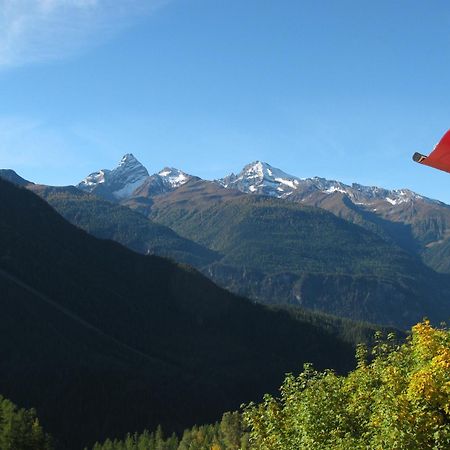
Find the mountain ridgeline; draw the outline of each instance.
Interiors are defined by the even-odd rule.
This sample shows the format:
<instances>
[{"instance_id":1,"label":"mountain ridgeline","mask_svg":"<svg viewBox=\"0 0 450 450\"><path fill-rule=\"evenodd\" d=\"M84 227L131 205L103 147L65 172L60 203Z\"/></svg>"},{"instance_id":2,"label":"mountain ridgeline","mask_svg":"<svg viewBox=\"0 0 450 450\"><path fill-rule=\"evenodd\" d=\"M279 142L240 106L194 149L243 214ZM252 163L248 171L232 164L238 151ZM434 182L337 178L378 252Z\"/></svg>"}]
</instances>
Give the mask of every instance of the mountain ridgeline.
<instances>
[{"instance_id":1,"label":"mountain ridgeline","mask_svg":"<svg viewBox=\"0 0 450 450\"><path fill-rule=\"evenodd\" d=\"M86 194L71 188L53 188L31 184L27 187L42 196L68 220L96 236L115 240L140 253L164 256L192 265L219 285L233 292L267 304L290 304L355 319L406 328L427 316L438 322L450 317L450 277L446 273L448 244L447 237L450 233L450 207L440 202L426 198L405 189L395 191L315 178L303 180L260 162L247 165L241 173L212 182L202 180L177 169L167 168L151 176L132 154L127 154L115 170L102 170L90 175L77 186Z\"/></svg>"},{"instance_id":2,"label":"mountain ridgeline","mask_svg":"<svg viewBox=\"0 0 450 450\"><path fill-rule=\"evenodd\" d=\"M432 257L436 253L441 253L448 245L450 234L450 206L438 201L420 195L407 189L388 190L378 187L363 186L354 182L351 186L341 182L317 177L304 179L293 176L274 168L266 163L256 162L246 166L238 175L234 174L216 181L222 186L250 194L261 194L266 196L285 199L297 203L323 208L346 220L357 224L378 234L385 239L400 246L411 253L421 256L426 264L438 271L450 273L450 255L441 259Z\"/></svg>"},{"instance_id":3,"label":"mountain ridgeline","mask_svg":"<svg viewBox=\"0 0 450 450\"><path fill-rule=\"evenodd\" d=\"M281 381L284 373L299 370L304 362L311 361L319 368L332 367L343 373L353 367L354 342L342 338L338 328L353 326L350 322L321 324L320 318L311 315L267 308L231 294L220 288L196 271L159 257L139 255L110 240L99 240L70 224L43 200L28 190L0 179L0 288L2 307L0 326L4 338L0 345L0 393L22 407L36 407L43 426L54 435L60 448L79 448L99 440L121 436L130 430L155 429L159 423L167 430L179 431L196 423L210 423L219 418L224 411L237 409L242 402L259 399L264 392L274 392Z\"/></svg>"},{"instance_id":4,"label":"mountain ridgeline","mask_svg":"<svg viewBox=\"0 0 450 450\"><path fill-rule=\"evenodd\" d=\"M199 181L188 183L175 191L153 198L151 219L171 227L181 235L193 240L223 255L222 259L203 269L212 279L231 290L266 303L283 303L294 304L356 319L405 327L426 315L438 321L449 316L450 281L448 276L438 274L424 264L417 256L386 240L376 233L339 218L325 210L275 198L242 194L228 195L228 191L210 182Z\"/></svg>"}]
</instances>

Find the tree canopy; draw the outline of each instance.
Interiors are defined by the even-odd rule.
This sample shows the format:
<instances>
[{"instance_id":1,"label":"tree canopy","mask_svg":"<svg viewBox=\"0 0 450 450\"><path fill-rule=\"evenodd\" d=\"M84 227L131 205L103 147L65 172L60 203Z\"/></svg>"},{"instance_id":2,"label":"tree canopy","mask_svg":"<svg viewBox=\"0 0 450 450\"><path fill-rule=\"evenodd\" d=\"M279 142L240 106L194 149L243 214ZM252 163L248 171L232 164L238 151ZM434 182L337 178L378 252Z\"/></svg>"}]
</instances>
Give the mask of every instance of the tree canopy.
<instances>
[{"instance_id":1,"label":"tree canopy","mask_svg":"<svg viewBox=\"0 0 450 450\"><path fill-rule=\"evenodd\" d=\"M379 338L371 352L364 346L359 346L357 352L358 367L346 376L338 376L332 371L317 372L311 365L305 365L303 372L298 376L288 375L281 388L279 399L266 394L261 404L248 404L244 410L244 420L250 428L250 440L252 447L260 449L295 450L300 448L323 449L445 449L450 448L450 331L445 328L433 328L427 320L412 327L412 333L405 343L399 345L392 334L385 339Z\"/></svg>"},{"instance_id":2,"label":"tree canopy","mask_svg":"<svg viewBox=\"0 0 450 450\"><path fill-rule=\"evenodd\" d=\"M27 410L19 408L9 400L0 395L0 448L3 450L50 450L53 448L50 436L44 432L40 424L34 409Z\"/></svg>"}]
</instances>

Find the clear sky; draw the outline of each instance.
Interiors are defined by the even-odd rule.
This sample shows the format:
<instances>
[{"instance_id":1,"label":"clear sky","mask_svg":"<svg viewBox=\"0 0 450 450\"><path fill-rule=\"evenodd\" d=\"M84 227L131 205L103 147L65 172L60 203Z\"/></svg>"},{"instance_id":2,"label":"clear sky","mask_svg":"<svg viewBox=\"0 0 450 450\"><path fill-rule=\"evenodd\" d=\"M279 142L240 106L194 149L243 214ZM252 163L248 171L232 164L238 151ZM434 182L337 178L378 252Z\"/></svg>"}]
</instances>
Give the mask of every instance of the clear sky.
<instances>
[{"instance_id":1,"label":"clear sky","mask_svg":"<svg viewBox=\"0 0 450 450\"><path fill-rule=\"evenodd\" d=\"M207 179L219 178L259 159L299 177L317 176L390 188L407 188L450 203L450 175L411 162L412 152L429 153L450 125L450 5L448 0L314 0L0 0L0 167L11 168L32 181L48 184L74 184L96 169L114 167L124 153L133 153L152 173L170 165Z\"/></svg>"}]
</instances>

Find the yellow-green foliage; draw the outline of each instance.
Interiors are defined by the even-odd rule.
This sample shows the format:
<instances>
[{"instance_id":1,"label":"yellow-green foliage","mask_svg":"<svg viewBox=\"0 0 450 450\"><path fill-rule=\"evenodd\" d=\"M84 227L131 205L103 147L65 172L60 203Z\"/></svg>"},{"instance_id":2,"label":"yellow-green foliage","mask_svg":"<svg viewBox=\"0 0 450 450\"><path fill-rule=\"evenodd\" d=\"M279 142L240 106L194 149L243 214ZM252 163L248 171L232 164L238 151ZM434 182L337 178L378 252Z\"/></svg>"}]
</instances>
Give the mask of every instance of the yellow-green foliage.
<instances>
[{"instance_id":1,"label":"yellow-green foliage","mask_svg":"<svg viewBox=\"0 0 450 450\"><path fill-rule=\"evenodd\" d=\"M335 449L406 449L450 449L450 331L444 328L433 328L427 320L414 326L407 342L401 345L396 344L393 335L384 340L379 339L371 354L361 345L357 351L358 367L346 377L339 377L333 371L317 372L309 364L299 376L288 375L282 385L280 399L266 395L260 405L251 404L244 408L244 418L250 429L252 447L262 450Z\"/></svg>"}]
</instances>

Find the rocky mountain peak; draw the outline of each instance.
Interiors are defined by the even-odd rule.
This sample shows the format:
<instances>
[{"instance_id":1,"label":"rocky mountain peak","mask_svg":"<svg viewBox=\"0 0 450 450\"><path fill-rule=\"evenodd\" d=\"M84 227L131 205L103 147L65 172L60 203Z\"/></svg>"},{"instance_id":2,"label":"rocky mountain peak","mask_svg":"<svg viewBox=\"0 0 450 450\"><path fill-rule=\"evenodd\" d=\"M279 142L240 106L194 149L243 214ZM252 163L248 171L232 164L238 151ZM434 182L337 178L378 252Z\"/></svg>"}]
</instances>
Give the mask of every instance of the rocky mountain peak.
<instances>
[{"instance_id":1,"label":"rocky mountain peak","mask_svg":"<svg viewBox=\"0 0 450 450\"><path fill-rule=\"evenodd\" d=\"M136 158L132 153L128 153L124 155L120 161L118 167L121 167L129 165L142 165Z\"/></svg>"},{"instance_id":2,"label":"rocky mountain peak","mask_svg":"<svg viewBox=\"0 0 450 450\"><path fill-rule=\"evenodd\" d=\"M168 185L169 187L174 188L178 187L184 184L192 178L192 176L178 169L170 167L166 167L156 174L163 179L164 184Z\"/></svg>"},{"instance_id":3,"label":"rocky mountain peak","mask_svg":"<svg viewBox=\"0 0 450 450\"><path fill-rule=\"evenodd\" d=\"M118 200L129 197L138 187L142 185L149 174L146 168L135 158L133 154L129 153L123 156L116 168L112 170L104 169L91 174L79 183L77 187L85 191L98 194L101 196L110 200Z\"/></svg>"},{"instance_id":4,"label":"rocky mountain peak","mask_svg":"<svg viewBox=\"0 0 450 450\"><path fill-rule=\"evenodd\" d=\"M122 173L125 171L129 173L135 173L139 176L145 174L145 176L149 176L147 169L136 159L132 153L128 153L123 156L120 161L117 167L111 171L113 175L117 173Z\"/></svg>"},{"instance_id":5,"label":"rocky mountain peak","mask_svg":"<svg viewBox=\"0 0 450 450\"><path fill-rule=\"evenodd\" d=\"M184 184L194 177L178 169L171 167L166 167L159 172L150 176L147 170L132 153L127 153L121 159L117 167L112 170L104 169L91 174L78 184L79 189L92 193L111 201L119 201L127 200L135 196L140 197L151 197L175 189Z\"/></svg>"},{"instance_id":6,"label":"rocky mountain peak","mask_svg":"<svg viewBox=\"0 0 450 450\"><path fill-rule=\"evenodd\" d=\"M318 194L327 196L336 194L345 195L356 204L367 205L381 201L394 206L404 203L420 200L430 203L440 203L434 200L423 197L407 189L390 190L374 186L365 186L355 183L350 186L344 183L319 177L307 178L300 178L289 174L262 161L255 161L245 166L239 174L233 174L215 181L226 188L234 188L246 193L252 193L266 195L279 198L286 198L294 194L296 199L301 201L312 194Z\"/></svg>"},{"instance_id":7,"label":"rocky mountain peak","mask_svg":"<svg viewBox=\"0 0 450 450\"><path fill-rule=\"evenodd\" d=\"M273 167L269 164L261 161L255 161L245 166L239 174L232 174L226 177L216 181L224 187L237 189L243 192L256 193L283 198L299 185L300 179L286 173L279 169Z\"/></svg>"}]
</instances>

